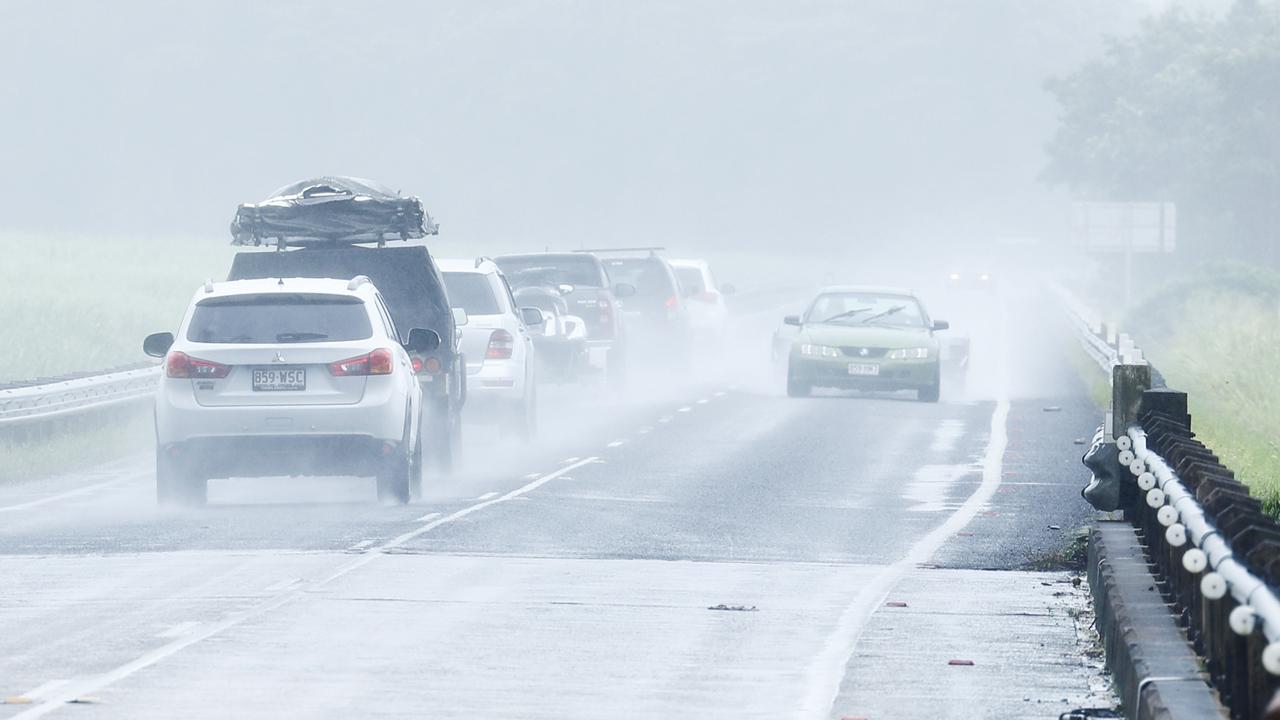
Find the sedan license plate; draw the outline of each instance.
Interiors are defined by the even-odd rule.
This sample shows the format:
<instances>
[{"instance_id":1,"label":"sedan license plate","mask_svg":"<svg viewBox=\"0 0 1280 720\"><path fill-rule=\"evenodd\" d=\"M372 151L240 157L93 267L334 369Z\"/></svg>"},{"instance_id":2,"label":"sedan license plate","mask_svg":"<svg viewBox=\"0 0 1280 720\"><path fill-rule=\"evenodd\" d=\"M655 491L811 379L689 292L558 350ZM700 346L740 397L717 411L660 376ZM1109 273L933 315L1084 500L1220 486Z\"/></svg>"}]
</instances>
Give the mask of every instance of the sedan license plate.
<instances>
[{"instance_id":1,"label":"sedan license plate","mask_svg":"<svg viewBox=\"0 0 1280 720\"><path fill-rule=\"evenodd\" d=\"M252 370L252 383L254 391L302 391L306 389L306 368L264 368Z\"/></svg>"},{"instance_id":2,"label":"sedan license plate","mask_svg":"<svg viewBox=\"0 0 1280 720\"><path fill-rule=\"evenodd\" d=\"M871 363L849 363L848 370L849 375L860 376L879 376L879 365Z\"/></svg>"}]
</instances>

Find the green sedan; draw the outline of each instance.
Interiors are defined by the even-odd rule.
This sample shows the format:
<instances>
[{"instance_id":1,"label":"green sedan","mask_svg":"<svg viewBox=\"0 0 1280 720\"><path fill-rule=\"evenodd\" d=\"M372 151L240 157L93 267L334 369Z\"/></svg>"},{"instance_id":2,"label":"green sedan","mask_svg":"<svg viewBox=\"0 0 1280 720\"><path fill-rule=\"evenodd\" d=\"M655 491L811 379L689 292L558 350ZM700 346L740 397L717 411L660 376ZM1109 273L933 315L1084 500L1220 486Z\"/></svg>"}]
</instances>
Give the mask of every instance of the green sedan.
<instances>
[{"instance_id":1,"label":"green sedan","mask_svg":"<svg viewBox=\"0 0 1280 720\"><path fill-rule=\"evenodd\" d=\"M915 390L920 401L937 402L940 394L940 354L935 332L949 327L947 322L931 320L918 298L909 290L852 286L840 286L821 289L803 314L784 317L784 328L796 327L791 340L787 371L787 394L793 397L807 396L814 387L884 391Z\"/></svg>"}]
</instances>

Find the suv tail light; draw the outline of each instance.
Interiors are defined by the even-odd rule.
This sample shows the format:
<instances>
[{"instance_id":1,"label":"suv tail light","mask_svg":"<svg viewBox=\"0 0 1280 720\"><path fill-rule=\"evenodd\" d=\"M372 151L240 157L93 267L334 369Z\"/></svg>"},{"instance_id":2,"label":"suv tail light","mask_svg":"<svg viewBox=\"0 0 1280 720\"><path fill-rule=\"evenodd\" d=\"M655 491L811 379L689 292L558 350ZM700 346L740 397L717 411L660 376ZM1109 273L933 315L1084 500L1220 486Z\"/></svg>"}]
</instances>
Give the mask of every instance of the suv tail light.
<instances>
[{"instance_id":1,"label":"suv tail light","mask_svg":"<svg viewBox=\"0 0 1280 720\"><path fill-rule=\"evenodd\" d=\"M502 329L492 331L486 352L486 359L508 359L512 357L514 345L514 339L510 332Z\"/></svg>"},{"instance_id":2,"label":"suv tail light","mask_svg":"<svg viewBox=\"0 0 1280 720\"><path fill-rule=\"evenodd\" d=\"M606 325L612 322L613 318L613 304L606 298L599 299L597 304L599 309L599 322Z\"/></svg>"},{"instance_id":3,"label":"suv tail light","mask_svg":"<svg viewBox=\"0 0 1280 720\"><path fill-rule=\"evenodd\" d=\"M218 379L227 377L230 371L230 366L210 361L194 358L180 351L173 351L166 356L166 375L170 378Z\"/></svg>"},{"instance_id":4,"label":"suv tail light","mask_svg":"<svg viewBox=\"0 0 1280 720\"><path fill-rule=\"evenodd\" d=\"M367 354L350 358L329 364L328 368L331 375L339 377L352 376L387 375L392 374L394 366L394 359L391 350L380 348Z\"/></svg>"},{"instance_id":5,"label":"suv tail light","mask_svg":"<svg viewBox=\"0 0 1280 720\"><path fill-rule=\"evenodd\" d=\"M678 306L679 302L678 298L674 295L668 297L665 301L665 307L670 310L674 309Z\"/></svg>"}]
</instances>

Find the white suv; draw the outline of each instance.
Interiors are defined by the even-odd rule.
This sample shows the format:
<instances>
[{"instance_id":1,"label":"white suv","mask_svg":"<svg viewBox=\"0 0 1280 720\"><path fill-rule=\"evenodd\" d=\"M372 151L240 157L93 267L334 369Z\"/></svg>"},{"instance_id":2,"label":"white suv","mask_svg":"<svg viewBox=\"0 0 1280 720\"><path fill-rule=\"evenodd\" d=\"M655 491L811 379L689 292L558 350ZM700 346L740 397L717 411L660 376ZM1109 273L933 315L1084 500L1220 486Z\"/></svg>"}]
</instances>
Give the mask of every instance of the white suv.
<instances>
[{"instance_id":1,"label":"white suv","mask_svg":"<svg viewBox=\"0 0 1280 720\"><path fill-rule=\"evenodd\" d=\"M177 333L154 333L143 342L146 354L164 358L164 370L155 401L157 496L161 504L204 505L210 478L288 475L375 475L379 499L405 503L421 486L420 420L422 395L408 352L430 352L441 343L437 332L414 328L403 343L378 292L365 276L349 280L293 278L206 283L193 298Z\"/></svg>"},{"instance_id":2,"label":"white suv","mask_svg":"<svg viewBox=\"0 0 1280 720\"><path fill-rule=\"evenodd\" d=\"M465 356L467 372L467 413L476 412L497 418L504 432L523 440L530 440L536 432L537 407L534 377L534 352L531 328L540 328L543 323L542 312L536 308L518 308L506 280L492 261L481 258L473 260L437 260L461 337L461 353Z\"/></svg>"}]
</instances>

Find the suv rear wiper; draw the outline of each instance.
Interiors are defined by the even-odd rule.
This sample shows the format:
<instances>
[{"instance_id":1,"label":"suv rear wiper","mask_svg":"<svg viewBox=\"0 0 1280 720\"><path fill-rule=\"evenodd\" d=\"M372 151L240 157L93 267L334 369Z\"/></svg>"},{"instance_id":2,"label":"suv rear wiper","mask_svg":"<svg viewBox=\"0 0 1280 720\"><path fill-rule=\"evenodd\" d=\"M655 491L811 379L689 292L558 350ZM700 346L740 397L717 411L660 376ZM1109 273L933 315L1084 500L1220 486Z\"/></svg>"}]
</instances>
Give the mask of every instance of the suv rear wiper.
<instances>
[{"instance_id":1,"label":"suv rear wiper","mask_svg":"<svg viewBox=\"0 0 1280 720\"><path fill-rule=\"evenodd\" d=\"M823 324L830 323L837 320L855 315L859 313L868 311L873 308L867 307L857 308L843 312L828 318L822 321Z\"/></svg>"},{"instance_id":2,"label":"suv rear wiper","mask_svg":"<svg viewBox=\"0 0 1280 720\"><path fill-rule=\"evenodd\" d=\"M276 341L283 343L303 342L328 339L329 335L324 333L312 332L295 332L291 333L281 333L276 335Z\"/></svg>"},{"instance_id":3,"label":"suv rear wiper","mask_svg":"<svg viewBox=\"0 0 1280 720\"><path fill-rule=\"evenodd\" d=\"M861 324L868 324L873 321L898 312L906 308L906 305L899 305L888 309L880 313L875 314L862 319Z\"/></svg>"}]
</instances>

